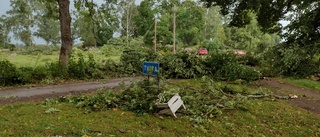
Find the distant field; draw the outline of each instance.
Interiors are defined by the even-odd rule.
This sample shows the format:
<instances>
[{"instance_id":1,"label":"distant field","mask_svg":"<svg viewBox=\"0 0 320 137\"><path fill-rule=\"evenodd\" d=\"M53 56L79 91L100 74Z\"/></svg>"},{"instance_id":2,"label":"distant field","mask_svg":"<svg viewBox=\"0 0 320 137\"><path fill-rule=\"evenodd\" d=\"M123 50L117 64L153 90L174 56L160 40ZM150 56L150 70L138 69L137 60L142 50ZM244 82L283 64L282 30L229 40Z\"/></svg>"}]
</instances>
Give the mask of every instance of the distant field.
<instances>
[{"instance_id":1,"label":"distant field","mask_svg":"<svg viewBox=\"0 0 320 137\"><path fill-rule=\"evenodd\" d=\"M14 52L6 52L2 51L1 53L0 51L0 59L5 59L9 61L15 65L19 67L31 67L42 66L46 64L46 63L50 63L58 61L59 57L59 52L53 52L53 54L51 55L40 54L36 55L25 55ZM98 51L91 51L87 52L81 52L85 55L90 54L94 55L95 60L100 61L106 60L109 59L117 61L121 60L120 59L120 55L114 56L110 56L108 57L102 54Z\"/></svg>"},{"instance_id":2,"label":"distant field","mask_svg":"<svg viewBox=\"0 0 320 137\"><path fill-rule=\"evenodd\" d=\"M5 59L9 61L15 65L19 67L23 66L34 67L44 65L47 63L49 63L53 62L58 61L59 55L58 53L54 53L53 55L45 55L41 54L37 55L22 55L12 52L0 52L0 57L1 59Z\"/></svg>"}]
</instances>

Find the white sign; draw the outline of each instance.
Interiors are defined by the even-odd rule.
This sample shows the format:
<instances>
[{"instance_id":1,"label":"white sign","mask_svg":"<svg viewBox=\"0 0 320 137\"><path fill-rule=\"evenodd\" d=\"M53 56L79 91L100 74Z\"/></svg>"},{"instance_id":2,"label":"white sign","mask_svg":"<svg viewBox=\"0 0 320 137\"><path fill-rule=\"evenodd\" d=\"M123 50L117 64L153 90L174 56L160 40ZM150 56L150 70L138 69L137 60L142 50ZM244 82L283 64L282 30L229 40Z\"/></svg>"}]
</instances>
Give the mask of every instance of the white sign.
<instances>
[{"instance_id":1,"label":"white sign","mask_svg":"<svg viewBox=\"0 0 320 137\"><path fill-rule=\"evenodd\" d=\"M177 115L176 117L175 113L182 105L185 110L187 108L185 107L183 102L181 98L178 94L176 94L167 102L169 103L157 104L158 109L159 108L166 108L162 110L158 113L163 114L170 114L175 115L173 116L177 118Z\"/></svg>"}]
</instances>

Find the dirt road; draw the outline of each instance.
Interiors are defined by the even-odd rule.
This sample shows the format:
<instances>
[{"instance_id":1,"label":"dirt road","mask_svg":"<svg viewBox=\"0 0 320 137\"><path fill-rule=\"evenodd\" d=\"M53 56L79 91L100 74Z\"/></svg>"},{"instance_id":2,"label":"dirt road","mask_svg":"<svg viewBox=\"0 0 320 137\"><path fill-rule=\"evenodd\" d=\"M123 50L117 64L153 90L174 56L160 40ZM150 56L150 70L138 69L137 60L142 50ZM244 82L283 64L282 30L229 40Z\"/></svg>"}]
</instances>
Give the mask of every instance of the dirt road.
<instances>
[{"instance_id":1,"label":"dirt road","mask_svg":"<svg viewBox=\"0 0 320 137\"><path fill-rule=\"evenodd\" d=\"M315 91L304 88L298 87L288 83L286 83L274 78L271 78L267 79L261 80L258 82L260 87L268 88L269 89L274 92L274 94L286 95L293 94L298 96L298 98L296 99L291 99L287 100L287 102L293 105L310 111L315 113L320 114L320 91Z\"/></svg>"},{"instance_id":2,"label":"dirt road","mask_svg":"<svg viewBox=\"0 0 320 137\"><path fill-rule=\"evenodd\" d=\"M124 84L124 85L128 85L134 80L140 80L143 78L141 77L136 77L132 78L123 78L107 80L106 82L82 82L78 83L64 84L48 86L39 87L25 88L16 88L5 90L0 90L0 104L4 104L20 102L35 101L44 100L42 99L48 98L52 98L70 94L72 94L91 93L103 88L107 89L120 87L119 86L120 82Z\"/></svg>"}]
</instances>

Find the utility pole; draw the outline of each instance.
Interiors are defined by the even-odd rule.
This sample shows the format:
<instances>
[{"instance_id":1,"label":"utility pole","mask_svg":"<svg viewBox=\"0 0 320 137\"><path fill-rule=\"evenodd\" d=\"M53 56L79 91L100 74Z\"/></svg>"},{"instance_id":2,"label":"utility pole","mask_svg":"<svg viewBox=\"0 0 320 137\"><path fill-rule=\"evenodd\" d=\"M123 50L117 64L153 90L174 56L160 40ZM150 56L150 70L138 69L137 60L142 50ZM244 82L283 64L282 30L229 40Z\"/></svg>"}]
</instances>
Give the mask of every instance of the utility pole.
<instances>
[{"instance_id":1,"label":"utility pole","mask_svg":"<svg viewBox=\"0 0 320 137\"><path fill-rule=\"evenodd\" d=\"M173 51L175 55L176 53L176 5L174 5L174 11L173 26Z\"/></svg>"},{"instance_id":2,"label":"utility pole","mask_svg":"<svg viewBox=\"0 0 320 137\"><path fill-rule=\"evenodd\" d=\"M126 37L127 46L129 46L128 42L129 43L128 37L129 39L129 4L128 3L130 2L126 1L126 13L127 11L126 15L127 13L126 18L126 33L127 39Z\"/></svg>"},{"instance_id":3,"label":"utility pole","mask_svg":"<svg viewBox=\"0 0 320 137\"><path fill-rule=\"evenodd\" d=\"M154 21L155 22L154 25L154 50L156 54L157 51L157 24L156 15Z\"/></svg>"},{"instance_id":4,"label":"utility pole","mask_svg":"<svg viewBox=\"0 0 320 137\"><path fill-rule=\"evenodd\" d=\"M3 27L4 28L3 31L3 35L2 33L3 37L3 47L6 47L5 42L6 44L6 39L5 35L6 31L5 29L7 28Z\"/></svg>"}]
</instances>

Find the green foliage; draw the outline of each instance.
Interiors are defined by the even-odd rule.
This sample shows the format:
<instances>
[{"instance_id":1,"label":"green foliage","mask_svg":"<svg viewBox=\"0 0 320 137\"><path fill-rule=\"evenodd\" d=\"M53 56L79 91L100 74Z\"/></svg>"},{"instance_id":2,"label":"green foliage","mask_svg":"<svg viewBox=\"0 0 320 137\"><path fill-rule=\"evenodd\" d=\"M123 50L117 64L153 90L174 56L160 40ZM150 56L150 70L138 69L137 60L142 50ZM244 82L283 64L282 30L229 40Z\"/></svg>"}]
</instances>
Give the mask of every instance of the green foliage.
<instances>
[{"instance_id":1,"label":"green foliage","mask_svg":"<svg viewBox=\"0 0 320 137\"><path fill-rule=\"evenodd\" d=\"M34 24L34 19L33 21L34 16L33 14L35 9L32 8L32 6L38 1L28 1L20 0L16 0L14 1L10 1L12 9L11 9L5 13L7 13L8 17L5 19L8 25L8 26L12 31L14 35L14 37L20 40L27 46L31 46L33 45L32 32L32 28Z\"/></svg>"},{"instance_id":2,"label":"green foliage","mask_svg":"<svg viewBox=\"0 0 320 137\"><path fill-rule=\"evenodd\" d=\"M63 102L71 102L76 103L76 107L85 109L88 111L95 111L106 110L119 107L118 106L119 99L117 95L110 91L106 91L108 92L100 92L91 96L81 95L75 96L70 98L64 97L60 97L58 100L58 101Z\"/></svg>"},{"instance_id":3,"label":"green foliage","mask_svg":"<svg viewBox=\"0 0 320 137\"><path fill-rule=\"evenodd\" d=\"M5 17L4 15L0 17L0 32L2 32L0 35L0 48L5 48L8 43L10 42L9 37L9 33L10 33L7 22L6 21Z\"/></svg>"},{"instance_id":4,"label":"green foliage","mask_svg":"<svg viewBox=\"0 0 320 137\"><path fill-rule=\"evenodd\" d=\"M234 53L230 52L218 52L214 53L211 53L211 57L206 58L206 64L209 74L219 79L224 79L231 80L231 81L239 79L243 79L247 81L251 81L255 80L260 77L260 72L255 69L255 68L240 64L239 59Z\"/></svg>"},{"instance_id":5,"label":"green foliage","mask_svg":"<svg viewBox=\"0 0 320 137\"><path fill-rule=\"evenodd\" d=\"M172 15L167 14L163 14L165 15L162 15L159 22L157 22L157 43L162 44L160 45L165 45L172 44L173 42L173 34L172 30L173 30L171 19L172 19Z\"/></svg>"},{"instance_id":6,"label":"green foliage","mask_svg":"<svg viewBox=\"0 0 320 137\"><path fill-rule=\"evenodd\" d=\"M92 1L93 2L83 1L75 1L75 6L77 10L78 11L73 13L76 17L76 19L73 28L74 38L76 38L80 37L80 38L83 42L83 46L84 48L93 47L97 46L100 47L107 43L110 38L112 38L113 34L118 28L119 20L118 22L117 14L116 1L107 1L100 6Z\"/></svg>"},{"instance_id":7,"label":"green foliage","mask_svg":"<svg viewBox=\"0 0 320 137\"><path fill-rule=\"evenodd\" d=\"M95 60L94 59L93 55L89 54L88 56L88 60L86 62L85 57L82 53L77 53L71 55L68 67L68 73L70 78L80 79L93 78L103 78L102 72L99 70Z\"/></svg>"},{"instance_id":8,"label":"green foliage","mask_svg":"<svg viewBox=\"0 0 320 137\"><path fill-rule=\"evenodd\" d=\"M43 45L39 46L30 46L26 47L18 48L17 52L20 54L25 55L37 55L41 54L48 55L52 55L53 53L58 52L60 48L57 46L48 46Z\"/></svg>"},{"instance_id":9,"label":"green foliage","mask_svg":"<svg viewBox=\"0 0 320 137\"><path fill-rule=\"evenodd\" d=\"M293 76L302 77L311 76L309 75L314 74L318 71L318 67L314 61L312 56L309 54L307 49L302 49L296 46L288 47L284 45L280 45L274 48L269 52L273 52L273 56L271 61L273 65L273 69L281 74L288 76Z\"/></svg>"},{"instance_id":10,"label":"green foliage","mask_svg":"<svg viewBox=\"0 0 320 137\"><path fill-rule=\"evenodd\" d=\"M127 72L132 74L134 74L132 75L141 73L142 65L143 61L145 61L144 55L145 56L142 52L141 52L133 50L134 51L130 51L132 52L126 54L122 54L121 59L120 57L120 61L125 68L127 68Z\"/></svg>"},{"instance_id":11,"label":"green foliage","mask_svg":"<svg viewBox=\"0 0 320 137\"><path fill-rule=\"evenodd\" d=\"M158 91L157 88L150 86L151 85L155 84L155 81L151 82L149 82L146 78L144 81L134 84L133 83L131 87L126 89L121 92L120 99L121 99L123 103L121 106L124 110L129 110L134 112L138 114L150 113L155 112L155 105L157 98Z\"/></svg>"},{"instance_id":12,"label":"green foliage","mask_svg":"<svg viewBox=\"0 0 320 137\"><path fill-rule=\"evenodd\" d=\"M200 0L207 3L205 4L210 7L210 6L214 5L222 7L221 8L221 13L224 15L231 15L231 20L229 24L229 25L238 27L242 27L250 23L250 17L247 12L253 12L257 14L258 23L261 27L264 32L280 32L281 28L280 24L278 22L283 18L286 13L294 10L293 6L303 7L304 5L308 5L315 1L306 1L301 4L300 1L290 1L282 0L275 2L274 2L270 0L262 1L256 1L252 0L248 1L236 0L232 1L218 0Z\"/></svg>"},{"instance_id":13,"label":"green foliage","mask_svg":"<svg viewBox=\"0 0 320 137\"><path fill-rule=\"evenodd\" d=\"M159 59L159 62L161 62L161 71L165 77L170 78L191 78L200 77L206 74L206 70L205 68L204 61L200 58L198 57L194 54L188 54L185 52L177 52L179 53L175 54L168 53L163 56Z\"/></svg>"},{"instance_id":14,"label":"green foliage","mask_svg":"<svg viewBox=\"0 0 320 137\"><path fill-rule=\"evenodd\" d=\"M66 69L62 66L60 66L62 65L58 63L60 62L51 62L53 63L49 63L45 64L45 67L48 72L46 72L50 75L47 77L52 78L66 78L68 77L68 73L67 69Z\"/></svg>"},{"instance_id":15,"label":"green foliage","mask_svg":"<svg viewBox=\"0 0 320 137\"><path fill-rule=\"evenodd\" d=\"M137 8L139 14L133 17L134 24L137 28L135 34L138 36L145 36L151 30L149 29L153 27L155 11L152 8L152 6L156 3L152 0L143 0Z\"/></svg>"},{"instance_id":16,"label":"green foliage","mask_svg":"<svg viewBox=\"0 0 320 137\"><path fill-rule=\"evenodd\" d=\"M204 19L205 21L204 14L204 9L193 1L189 0L182 2L181 6L177 11L177 31L178 36L184 44L189 45L187 46L195 45L201 41L203 37L202 36L201 32L203 32L204 28Z\"/></svg>"},{"instance_id":17,"label":"green foliage","mask_svg":"<svg viewBox=\"0 0 320 137\"><path fill-rule=\"evenodd\" d=\"M17 71L19 75L19 79L22 84L33 83L38 83L44 79L48 78L50 76L49 72L46 67L42 66L43 67L38 67L34 68L30 67L21 67L17 69ZM17 84L19 84L18 82Z\"/></svg>"},{"instance_id":18,"label":"green foliage","mask_svg":"<svg viewBox=\"0 0 320 137\"><path fill-rule=\"evenodd\" d=\"M52 45L56 46L60 43L60 39L59 30L60 30L59 25L59 20L56 18L53 17L58 17L58 12L52 13L53 8L54 9L57 9L57 5L53 4L47 4L39 2L34 6L38 8L36 8L35 23L37 26L37 30L33 35L39 38L41 38L45 41L47 45Z\"/></svg>"},{"instance_id":19,"label":"green foliage","mask_svg":"<svg viewBox=\"0 0 320 137\"><path fill-rule=\"evenodd\" d=\"M102 54L108 57L111 56L115 56L120 55L122 51L120 47L116 46L118 47L110 45L109 45L105 45L100 48L100 49L102 52Z\"/></svg>"},{"instance_id":20,"label":"green foliage","mask_svg":"<svg viewBox=\"0 0 320 137\"><path fill-rule=\"evenodd\" d=\"M201 47L203 47L210 51L213 51L224 50L225 48L223 44L218 44L217 42L208 40L205 40L201 42Z\"/></svg>"},{"instance_id":21,"label":"green foliage","mask_svg":"<svg viewBox=\"0 0 320 137\"><path fill-rule=\"evenodd\" d=\"M18 80L16 67L8 61L6 60L2 60L1 58L0 63L0 85L2 85L3 86L16 84L16 83Z\"/></svg>"},{"instance_id":22,"label":"green foliage","mask_svg":"<svg viewBox=\"0 0 320 137\"><path fill-rule=\"evenodd\" d=\"M133 0L121 0L119 3L120 14L122 15L121 20L121 36L126 36L130 37L134 36L136 32L136 28L135 23L133 20L134 17L138 15L137 7L134 2L136 2Z\"/></svg>"},{"instance_id":23,"label":"green foliage","mask_svg":"<svg viewBox=\"0 0 320 137\"><path fill-rule=\"evenodd\" d=\"M178 93L182 98L187 109L186 110L180 109L179 112L192 121L197 126L207 125L205 124L212 122L213 118L218 117L228 110L240 110L244 111L248 109L245 105L248 99L244 96L248 92L244 90L238 90L238 88L233 88L224 84L214 82L207 77L204 77L200 80L186 80L181 82L186 82L183 86L178 83L163 84L160 93L156 87L156 80L151 80L150 82L146 79L140 82L133 82L130 87L127 88L118 92L109 91L105 92L100 92L91 96L82 95L73 97L60 97L57 102L67 102L75 104L76 107L83 108L86 112L91 111L100 111L119 108L123 110L129 110L138 114L144 114L148 113L151 114L159 111L155 104L162 103L166 103L174 94ZM199 85L199 88L198 88L194 85Z\"/></svg>"},{"instance_id":24,"label":"green foliage","mask_svg":"<svg viewBox=\"0 0 320 137\"><path fill-rule=\"evenodd\" d=\"M224 25L223 23L224 17L219 13L220 9L220 7L216 6L214 6L207 9L206 9L205 13L205 17L204 32L203 36L208 42L210 39L210 43L203 44L203 46L210 50L211 49L219 49L224 47L225 46L224 44L227 37L226 38L225 32L225 28L222 26Z\"/></svg>"}]
</instances>

